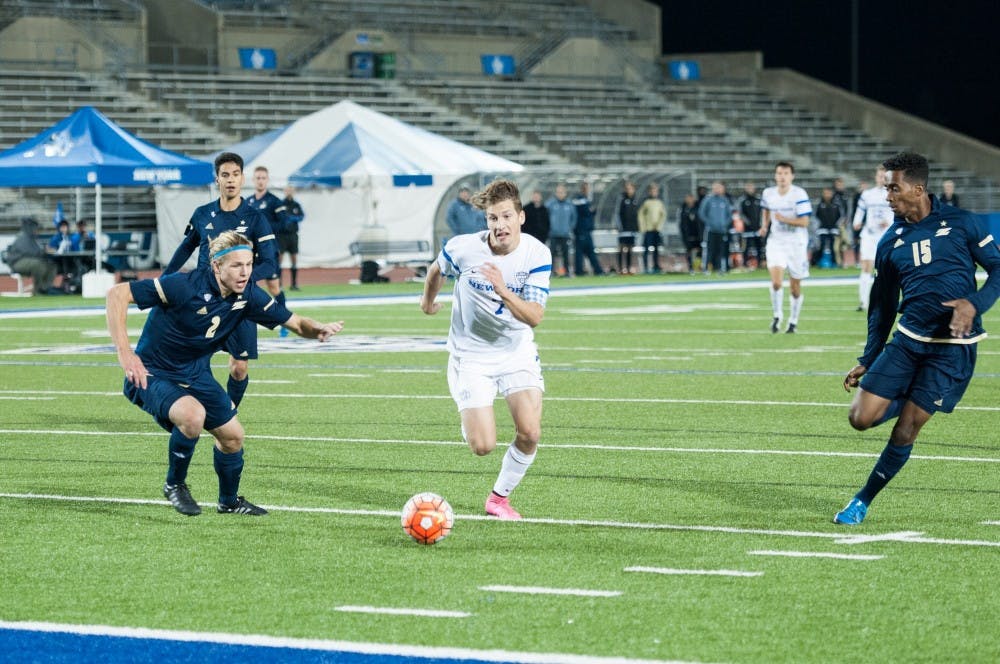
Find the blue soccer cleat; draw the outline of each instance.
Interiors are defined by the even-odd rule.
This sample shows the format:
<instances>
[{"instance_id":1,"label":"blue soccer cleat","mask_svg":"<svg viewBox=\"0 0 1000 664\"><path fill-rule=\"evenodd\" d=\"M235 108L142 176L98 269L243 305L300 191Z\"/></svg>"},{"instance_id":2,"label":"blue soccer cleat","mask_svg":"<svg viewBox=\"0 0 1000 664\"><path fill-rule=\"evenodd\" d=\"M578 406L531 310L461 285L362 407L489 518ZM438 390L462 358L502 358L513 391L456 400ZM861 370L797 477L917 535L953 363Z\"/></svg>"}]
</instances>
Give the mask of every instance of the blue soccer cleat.
<instances>
[{"instance_id":1,"label":"blue soccer cleat","mask_svg":"<svg viewBox=\"0 0 1000 664\"><path fill-rule=\"evenodd\" d=\"M858 525L862 523L867 513L868 505L859 499L855 497L839 512L833 517L833 522L837 524L848 525Z\"/></svg>"},{"instance_id":2,"label":"blue soccer cleat","mask_svg":"<svg viewBox=\"0 0 1000 664\"><path fill-rule=\"evenodd\" d=\"M279 337L281 338L285 338L289 336L289 332L287 328L283 327L281 327L279 331Z\"/></svg>"}]
</instances>

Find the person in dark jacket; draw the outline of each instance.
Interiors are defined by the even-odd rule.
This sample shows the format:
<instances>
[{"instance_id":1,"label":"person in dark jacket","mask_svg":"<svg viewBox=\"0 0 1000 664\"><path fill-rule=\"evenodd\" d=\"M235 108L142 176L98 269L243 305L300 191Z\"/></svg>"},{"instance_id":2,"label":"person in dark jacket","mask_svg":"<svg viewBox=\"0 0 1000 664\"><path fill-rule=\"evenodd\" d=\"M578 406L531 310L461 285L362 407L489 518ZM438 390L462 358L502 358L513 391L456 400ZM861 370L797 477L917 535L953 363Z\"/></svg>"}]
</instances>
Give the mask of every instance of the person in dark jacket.
<instances>
[{"instance_id":1,"label":"person in dark jacket","mask_svg":"<svg viewBox=\"0 0 1000 664\"><path fill-rule=\"evenodd\" d=\"M748 266L759 266L764 259L763 240L760 236L759 232L761 225L761 199L753 182L745 182L744 191L738 202L739 212L744 224L742 236L745 243L743 251L743 265Z\"/></svg>"},{"instance_id":2,"label":"person in dark jacket","mask_svg":"<svg viewBox=\"0 0 1000 664\"><path fill-rule=\"evenodd\" d=\"M530 202L523 206L523 210L525 214L525 221L522 227L522 232L530 234L544 244L548 242L550 227L550 220L548 208L544 205L542 192L539 190L533 190Z\"/></svg>"},{"instance_id":3,"label":"person in dark jacket","mask_svg":"<svg viewBox=\"0 0 1000 664\"><path fill-rule=\"evenodd\" d=\"M841 208L833 199L833 189L824 187L820 200L815 209L814 214L820 224L817 233L819 237L819 250L812 256L812 264L822 267L836 267L836 258L834 250L834 241L840 230Z\"/></svg>"},{"instance_id":4,"label":"person in dark jacket","mask_svg":"<svg viewBox=\"0 0 1000 664\"><path fill-rule=\"evenodd\" d=\"M697 252L702 261L704 261L702 246L704 230L702 223L698 215L698 201L694 194L687 194L679 210L679 224L681 236L685 246L685 254L690 274L694 274L694 257Z\"/></svg>"},{"instance_id":5,"label":"person in dark jacket","mask_svg":"<svg viewBox=\"0 0 1000 664\"><path fill-rule=\"evenodd\" d=\"M618 229L619 233L618 242L619 247L617 262L619 274L633 274L632 259L632 253L639 228L638 221L638 211L640 206L636 193L636 185L630 181L625 181L618 211Z\"/></svg>"},{"instance_id":6,"label":"person in dark jacket","mask_svg":"<svg viewBox=\"0 0 1000 664\"><path fill-rule=\"evenodd\" d=\"M12 272L31 277L33 281L33 293L37 295L58 294L63 292L51 288L56 274L56 264L48 258L37 237L38 222L31 218L23 218L21 222L21 230L13 242L3 252L2 259L10 267Z\"/></svg>"},{"instance_id":7,"label":"person in dark jacket","mask_svg":"<svg viewBox=\"0 0 1000 664\"><path fill-rule=\"evenodd\" d=\"M575 239L574 266L574 274L579 275L584 274L584 258L589 262L594 276L600 276L605 274L597 256L592 235L595 225L596 208L593 199L590 194L590 184L585 181L581 183L580 190L571 201L576 208L577 214L577 221L574 232Z\"/></svg>"}]
</instances>

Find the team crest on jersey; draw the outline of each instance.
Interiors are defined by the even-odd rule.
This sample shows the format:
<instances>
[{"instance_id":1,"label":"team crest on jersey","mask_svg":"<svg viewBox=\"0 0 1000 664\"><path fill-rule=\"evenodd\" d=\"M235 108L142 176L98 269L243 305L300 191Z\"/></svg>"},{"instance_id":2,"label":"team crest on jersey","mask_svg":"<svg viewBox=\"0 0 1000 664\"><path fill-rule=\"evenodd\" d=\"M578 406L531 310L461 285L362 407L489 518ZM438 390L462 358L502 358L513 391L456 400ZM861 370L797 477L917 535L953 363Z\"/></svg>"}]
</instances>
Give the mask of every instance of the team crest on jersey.
<instances>
[{"instance_id":1,"label":"team crest on jersey","mask_svg":"<svg viewBox=\"0 0 1000 664\"><path fill-rule=\"evenodd\" d=\"M895 232L897 235L901 235L903 231L904 230L900 227L901 228L897 228Z\"/></svg>"},{"instance_id":2,"label":"team crest on jersey","mask_svg":"<svg viewBox=\"0 0 1000 664\"><path fill-rule=\"evenodd\" d=\"M204 293L203 296L204 300L207 302L211 300L211 294L209 293Z\"/></svg>"},{"instance_id":3,"label":"team crest on jersey","mask_svg":"<svg viewBox=\"0 0 1000 664\"><path fill-rule=\"evenodd\" d=\"M522 286L525 284L530 273L524 270L523 272L518 272L515 274L515 278L518 284Z\"/></svg>"}]
</instances>

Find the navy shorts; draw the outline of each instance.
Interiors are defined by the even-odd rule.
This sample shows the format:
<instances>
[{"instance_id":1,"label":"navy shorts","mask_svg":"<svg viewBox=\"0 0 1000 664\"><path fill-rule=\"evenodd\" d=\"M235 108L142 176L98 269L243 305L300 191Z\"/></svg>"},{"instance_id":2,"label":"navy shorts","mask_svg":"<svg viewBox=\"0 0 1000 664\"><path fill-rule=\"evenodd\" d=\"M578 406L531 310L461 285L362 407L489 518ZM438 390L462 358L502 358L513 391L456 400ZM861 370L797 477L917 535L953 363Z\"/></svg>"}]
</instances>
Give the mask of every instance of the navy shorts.
<instances>
[{"instance_id":1,"label":"navy shorts","mask_svg":"<svg viewBox=\"0 0 1000 664\"><path fill-rule=\"evenodd\" d=\"M172 431L174 426L169 417L169 409L181 397L192 396L205 408L206 414L204 426L205 430L212 430L227 423L237 415L237 411L226 391L219 384L207 370L193 382L180 382L175 378L168 378L149 375L147 379L147 388L143 389L131 383L127 378L124 380L123 393L133 403L154 417L157 423L167 431Z\"/></svg>"},{"instance_id":2,"label":"navy shorts","mask_svg":"<svg viewBox=\"0 0 1000 664\"><path fill-rule=\"evenodd\" d=\"M861 379L860 386L868 392L890 400L906 398L927 412L952 412L962 397L973 375L977 354L977 344L928 343L913 339L897 331L890 342Z\"/></svg>"},{"instance_id":3,"label":"navy shorts","mask_svg":"<svg viewBox=\"0 0 1000 664\"><path fill-rule=\"evenodd\" d=\"M233 357L239 360L255 360L258 358L257 341L257 323L244 319L237 327L225 342L225 350Z\"/></svg>"}]
</instances>

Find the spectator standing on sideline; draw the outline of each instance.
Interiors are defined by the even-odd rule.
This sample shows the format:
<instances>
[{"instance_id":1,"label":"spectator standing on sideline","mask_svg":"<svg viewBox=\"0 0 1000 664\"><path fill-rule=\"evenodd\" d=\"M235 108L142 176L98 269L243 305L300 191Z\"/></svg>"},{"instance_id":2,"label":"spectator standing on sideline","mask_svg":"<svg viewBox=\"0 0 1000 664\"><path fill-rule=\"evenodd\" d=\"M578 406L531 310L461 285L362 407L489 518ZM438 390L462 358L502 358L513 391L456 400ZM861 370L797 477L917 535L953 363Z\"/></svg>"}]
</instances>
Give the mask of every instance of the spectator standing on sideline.
<instances>
[{"instance_id":1,"label":"spectator standing on sideline","mask_svg":"<svg viewBox=\"0 0 1000 664\"><path fill-rule=\"evenodd\" d=\"M294 197L294 187L288 184L284 190L285 197L280 208L280 223L281 231L277 234L278 256L279 269L284 254L288 253L290 262L290 273L291 281L290 290L295 291L299 290L297 283L298 270L297 265L297 258L299 251L299 225L304 219L304 212L301 205Z\"/></svg>"},{"instance_id":2,"label":"spectator standing on sideline","mask_svg":"<svg viewBox=\"0 0 1000 664\"><path fill-rule=\"evenodd\" d=\"M62 294L62 291L55 290L52 286L56 273L56 264L48 258L37 237L39 223L32 218L26 217L21 220L21 230L10 245L3 252L2 259L10 268L13 273L32 278L34 295L43 295Z\"/></svg>"},{"instance_id":3,"label":"spectator standing on sideline","mask_svg":"<svg viewBox=\"0 0 1000 664\"><path fill-rule=\"evenodd\" d=\"M843 381L845 391L858 387L848 417L852 428L862 431L898 417L888 441L864 486L833 519L836 524L857 525L863 521L873 499L904 466L921 429L937 411L951 413L962 397L974 373L978 341L986 337L981 320L1000 295L1000 248L979 217L961 209L943 204L927 190L929 171L927 159L916 153L901 153L885 161L887 201L895 219L884 240L878 244L865 350ZM977 290L977 263L989 273L985 284ZM886 341L895 323L897 329L890 342Z\"/></svg>"},{"instance_id":4,"label":"spectator standing on sideline","mask_svg":"<svg viewBox=\"0 0 1000 664\"><path fill-rule=\"evenodd\" d=\"M456 199L449 205L446 215L446 221L452 236L475 233L486 229L486 224L481 211L477 210L470 202L471 191L468 186L461 186Z\"/></svg>"},{"instance_id":5,"label":"spectator standing on sideline","mask_svg":"<svg viewBox=\"0 0 1000 664\"><path fill-rule=\"evenodd\" d=\"M818 233L820 241L819 249L813 257L812 263L824 267L834 267L837 261L834 251L834 239L840 231L840 222L842 218L841 209L833 199L833 190L827 187L822 190L821 199L818 203L814 213L819 223Z\"/></svg>"},{"instance_id":6,"label":"spectator standing on sideline","mask_svg":"<svg viewBox=\"0 0 1000 664\"><path fill-rule=\"evenodd\" d=\"M572 200L577 212L577 218L574 233L574 271L576 275L583 275L585 271L584 264L585 259L589 262L594 276L600 276L604 274L595 250L593 235L595 224L596 210L595 205L590 193L590 185L587 181L583 181L580 186L580 190Z\"/></svg>"},{"instance_id":7,"label":"spectator standing on sideline","mask_svg":"<svg viewBox=\"0 0 1000 664\"><path fill-rule=\"evenodd\" d=\"M711 194L707 195L701 202L699 206L698 215L705 222L705 240L706 252L703 260L704 274L710 274L710 267L722 274L728 273L728 243L733 213L736 209L726 193L725 186L722 181L717 180L712 183Z\"/></svg>"},{"instance_id":8,"label":"spectator standing on sideline","mask_svg":"<svg viewBox=\"0 0 1000 664\"><path fill-rule=\"evenodd\" d=\"M662 271L659 260L659 248L662 243L662 237L661 230L666 219L666 208L664 203L660 198L660 189L656 183L651 183L646 191L648 195L641 205L638 214L639 231L643 234L643 269L646 274L658 274Z\"/></svg>"},{"instance_id":9,"label":"spectator standing on sideline","mask_svg":"<svg viewBox=\"0 0 1000 664\"><path fill-rule=\"evenodd\" d=\"M859 305L856 311L867 311L869 306L869 296L873 279L874 262L878 243L893 222L894 217L888 201L885 180L886 169L880 164L876 169L874 186L863 191L857 202L852 225L856 235L860 237L860 256L861 272L859 276Z\"/></svg>"},{"instance_id":10,"label":"spectator standing on sideline","mask_svg":"<svg viewBox=\"0 0 1000 664\"><path fill-rule=\"evenodd\" d=\"M536 189L532 193L530 201L524 205L523 210L525 214L525 222L522 228L522 232L530 234L544 244L548 243L550 228L550 220L548 208L544 205L542 192Z\"/></svg>"},{"instance_id":11,"label":"spectator standing on sideline","mask_svg":"<svg viewBox=\"0 0 1000 664\"><path fill-rule=\"evenodd\" d=\"M254 251L251 241L234 231L224 231L211 241L209 263L190 272L118 284L110 289L106 298L107 326L124 374L123 393L130 401L154 417L157 423L170 433L167 476L162 492L179 513L194 517L202 512L186 484L187 471L202 430L208 430L215 439L214 464L219 483L217 512L259 516L268 513L238 494L242 472L244 431L237 417L237 407L211 374L210 359L244 323L261 324L272 328L282 324L303 337L325 340L342 330L342 322L322 324L292 313L252 282ZM126 313L133 302L141 309L152 308L134 351L130 346Z\"/></svg>"},{"instance_id":12,"label":"spectator standing on sideline","mask_svg":"<svg viewBox=\"0 0 1000 664\"><path fill-rule=\"evenodd\" d=\"M62 276L62 282L65 290L71 275L74 271L74 262L73 257L65 255L72 250L72 239L69 229L69 223L65 219L58 222L57 231L49 240L46 251L56 267L56 273Z\"/></svg>"},{"instance_id":13,"label":"spectator standing on sideline","mask_svg":"<svg viewBox=\"0 0 1000 664\"><path fill-rule=\"evenodd\" d=\"M253 282L263 281L269 285L277 280L278 269L276 240L265 217L254 208L250 201L241 197L244 180L242 156L229 152L218 155L214 162L216 181L220 196L217 200L197 208L193 213L182 241L164 270L164 276L179 271L195 250L199 250L198 267L206 268L209 263L211 240L224 231L232 230L248 238L253 244L255 261L252 276ZM224 349L230 354L227 390L234 405L239 406L248 386L248 361L258 357L256 324L247 321L228 339ZM275 300L284 307L284 297Z\"/></svg>"},{"instance_id":14,"label":"spectator standing on sideline","mask_svg":"<svg viewBox=\"0 0 1000 664\"><path fill-rule=\"evenodd\" d=\"M429 269L420 302L421 311L432 316L442 308L436 298L448 277L454 277L452 313L447 345L449 353L448 380L450 391L460 413L462 435L476 456L488 455L497 445L497 425L493 405L498 392L504 397L514 422L515 437L502 459L500 472L485 502L485 513L508 521L522 518L510 504L509 496L521 482L535 458L540 437L544 383L533 329L542 322L549 292L552 260L548 247L521 231L524 216L517 187L513 182L497 179L474 197L475 204L486 212L488 231L451 238Z\"/></svg>"},{"instance_id":15,"label":"spectator standing on sideline","mask_svg":"<svg viewBox=\"0 0 1000 664\"><path fill-rule=\"evenodd\" d=\"M638 231L638 217L639 203L636 196L636 185L631 181L625 181L618 209L618 249L617 264L619 274L626 275L634 273L632 265L632 254Z\"/></svg>"},{"instance_id":16,"label":"spectator standing on sideline","mask_svg":"<svg viewBox=\"0 0 1000 664\"><path fill-rule=\"evenodd\" d=\"M955 186L952 180L948 179L943 181L942 186L943 190L939 198L940 202L946 205L950 205L954 207L960 207L959 198L955 191Z\"/></svg>"},{"instance_id":17,"label":"spectator standing on sideline","mask_svg":"<svg viewBox=\"0 0 1000 664\"><path fill-rule=\"evenodd\" d=\"M550 224L550 236L549 240L553 259L553 274L568 277L572 276L570 270L569 242L577 224L577 209L567 197L567 190L564 184L559 183L556 187L554 195L546 203L549 212ZM560 266L556 269L555 262L556 255L560 257Z\"/></svg>"},{"instance_id":18,"label":"spectator standing on sideline","mask_svg":"<svg viewBox=\"0 0 1000 664\"><path fill-rule=\"evenodd\" d=\"M760 235L761 219L761 200L756 190L756 185L752 182L745 182L744 191L738 200L737 206L744 225L743 237L745 241L743 259L743 265L752 269L760 265L763 261L763 239Z\"/></svg>"},{"instance_id":19,"label":"spectator standing on sideline","mask_svg":"<svg viewBox=\"0 0 1000 664\"><path fill-rule=\"evenodd\" d=\"M809 240L809 225L812 212L812 207L808 194L800 187L793 185L795 175L793 165L788 162L779 162L775 168L775 186L766 188L762 195L762 222L761 235L768 237L766 247L766 258L771 280L770 292L773 317L771 327L772 333L777 333L782 319L783 301L783 274L787 268L790 284L790 308L789 323L785 333L795 333L803 301L801 290L801 281L809 276L808 246Z\"/></svg>"},{"instance_id":20,"label":"spectator standing on sideline","mask_svg":"<svg viewBox=\"0 0 1000 664\"><path fill-rule=\"evenodd\" d=\"M704 229L697 211L699 206L696 197L692 194L687 194L684 199L678 211L678 218L681 236L685 246L685 256L688 264L689 274L694 274L695 269L694 256L697 251L701 255L703 251L702 243L704 234ZM704 256L700 255L703 263L704 263Z\"/></svg>"}]
</instances>

